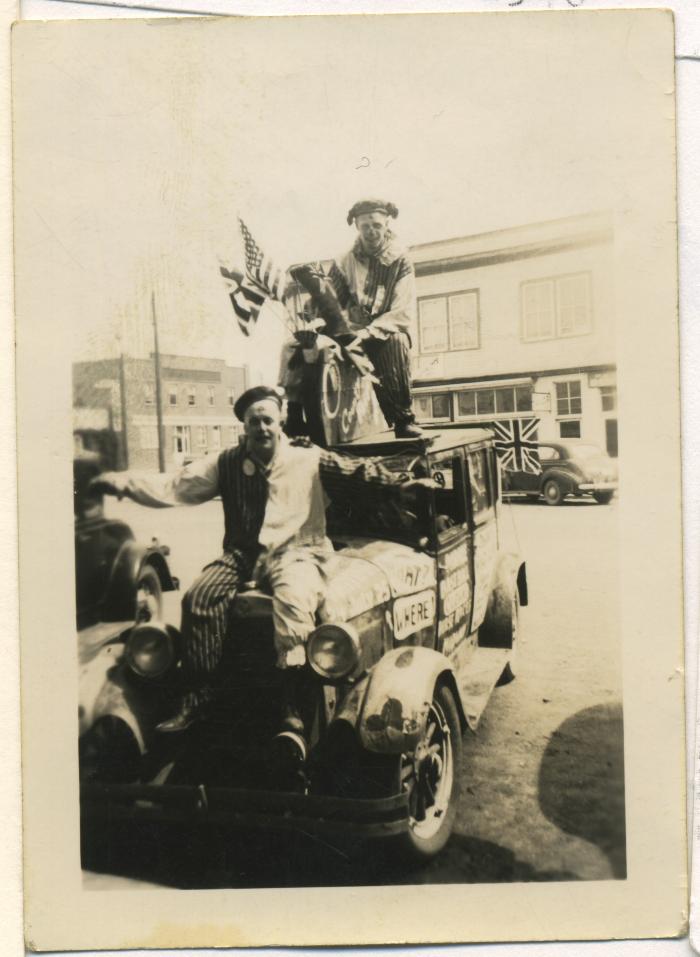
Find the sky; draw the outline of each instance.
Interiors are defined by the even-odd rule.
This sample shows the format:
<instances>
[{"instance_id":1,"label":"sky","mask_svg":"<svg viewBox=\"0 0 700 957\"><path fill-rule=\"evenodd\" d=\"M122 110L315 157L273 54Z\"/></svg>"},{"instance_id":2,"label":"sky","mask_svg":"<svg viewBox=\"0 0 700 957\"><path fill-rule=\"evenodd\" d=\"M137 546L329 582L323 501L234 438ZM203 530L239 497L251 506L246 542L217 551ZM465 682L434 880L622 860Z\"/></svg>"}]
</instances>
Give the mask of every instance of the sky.
<instances>
[{"instance_id":1,"label":"sky","mask_svg":"<svg viewBox=\"0 0 700 957\"><path fill-rule=\"evenodd\" d=\"M242 265L237 216L242 216L260 246L282 264L338 255L351 245L355 234L344 218L353 201L369 195L391 199L400 209L395 231L407 246L629 204L625 183L632 164L643 162L643 130L631 129L625 112L627 72L618 68L620 56L635 58L654 83L654 64L635 47L634 30L620 20L602 33L590 19L547 13L526 30L520 17L401 17L371 17L264 20L131 21L60 24L24 24L41 34L21 72L16 110L18 154L24 171L19 186L18 255L37 256L42 263L52 306L67 317L76 360L126 352L146 356L152 347L151 295L155 302L162 352L223 357L231 364L249 364L257 378L274 376L285 325L279 310L266 309L249 340L239 333L218 269L219 262ZM23 113L22 103L34 104L34 114Z\"/></svg>"}]
</instances>

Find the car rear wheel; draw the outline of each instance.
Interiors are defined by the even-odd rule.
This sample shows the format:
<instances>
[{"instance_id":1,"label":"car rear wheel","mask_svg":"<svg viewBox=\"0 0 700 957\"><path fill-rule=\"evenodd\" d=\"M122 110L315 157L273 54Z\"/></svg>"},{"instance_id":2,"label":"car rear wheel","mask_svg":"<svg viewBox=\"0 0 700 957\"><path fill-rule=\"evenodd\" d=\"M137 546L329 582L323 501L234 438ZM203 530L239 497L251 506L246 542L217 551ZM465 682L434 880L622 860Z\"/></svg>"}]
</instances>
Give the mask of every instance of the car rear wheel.
<instances>
[{"instance_id":1,"label":"car rear wheel","mask_svg":"<svg viewBox=\"0 0 700 957\"><path fill-rule=\"evenodd\" d=\"M557 506L561 504L564 498L564 492L558 481L554 479L549 479L543 484L542 493L547 504L553 506Z\"/></svg>"},{"instance_id":2,"label":"car rear wheel","mask_svg":"<svg viewBox=\"0 0 700 957\"><path fill-rule=\"evenodd\" d=\"M140 571L137 583L136 606L136 621L141 622L160 619L162 615L162 586L157 571L152 566L146 565Z\"/></svg>"},{"instance_id":3,"label":"car rear wheel","mask_svg":"<svg viewBox=\"0 0 700 957\"><path fill-rule=\"evenodd\" d=\"M596 502L601 505L609 504L612 499L614 494L612 490L603 490L594 492L593 491L593 496Z\"/></svg>"},{"instance_id":4,"label":"car rear wheel","mask_svg":"<svg viewBox=\"0 0 700 957\"><path fill-rule=\"evenodd\" d=\"M440 852L447 842L453 828L460 788L462 743L459 717L452 692L446 685L438 685L434 692L422 738L414 751L401 755L399 772L401 789L408 794L409 816L407 831L399 836L394 848L400 855L418 863L427 862Z\"/></svg>"}]
</instances>

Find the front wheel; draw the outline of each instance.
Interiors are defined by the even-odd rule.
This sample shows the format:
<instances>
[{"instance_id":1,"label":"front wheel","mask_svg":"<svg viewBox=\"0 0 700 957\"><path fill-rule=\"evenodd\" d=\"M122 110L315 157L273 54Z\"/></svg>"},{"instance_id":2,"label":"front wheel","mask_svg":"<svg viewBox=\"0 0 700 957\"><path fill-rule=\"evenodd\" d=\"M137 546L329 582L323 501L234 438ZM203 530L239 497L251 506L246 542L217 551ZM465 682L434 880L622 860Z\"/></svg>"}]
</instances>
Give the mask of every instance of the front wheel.
<instances>
[{"instance_id":1,"label":"front wheel","mask_svg":"<svg viewBox=\"0 0 700 957\"><path fill-rule=\"evenodd\" d=\"M544 484L542 491L546 504L553 506L557 506L561 504L564 498L564 493L559 483L554 479L548 479Z\"/></svg>"},{"instance_id":2,"label":"front wheel","mask_svg":"<svg viewBox=\"0 0 700 957\"><path fill-rule=\"evenodd\" d=\"M609 504L613 497L614 492L611 490L603 490L599 491L593 492L593 496L596 502L601 505Z\"/></svg>"},{"instance_id":3,"label":"front wheel","mask_svg":"<svg viewBox=\"0 0 700 957\"><path fill-rule=\"evenodd\" d=\"M400 855L418 863L429 861L443 849L452 832L460 790L462 751L461 728L456 704L451 690L444 684L436 687L430 707L423 736L415 751L401 755L400 764L400 789L408 793L409 817L407 830L397 838L395 849Z\"/></svg>"}]
</instances>

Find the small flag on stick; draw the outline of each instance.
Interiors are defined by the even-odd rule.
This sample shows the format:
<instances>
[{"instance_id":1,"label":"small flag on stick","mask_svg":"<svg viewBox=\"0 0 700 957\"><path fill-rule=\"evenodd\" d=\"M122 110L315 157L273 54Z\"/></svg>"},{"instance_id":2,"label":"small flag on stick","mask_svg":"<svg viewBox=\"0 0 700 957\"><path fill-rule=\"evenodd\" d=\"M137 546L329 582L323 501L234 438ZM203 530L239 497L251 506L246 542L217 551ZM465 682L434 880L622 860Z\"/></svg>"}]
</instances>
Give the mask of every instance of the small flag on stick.
<instances>
[{"instance_id":1,"label":"small flag on stick","mask_svg":"<svg viewBox=\"0 0 700 957\"><path fill-rule=\"evenodd\" d=\"M245 256L246 272L249 278L269 297L282 302L288 281L287 276L287 271L280 268L267 256L263 252L255 241L243 220L239 218L239 223L243 239Z\"/></svg>"},{"instance_id":2,"label":"small flag on stick","mask_svg":"<svg viewBox=\"0 0 700 957\"><path fill-rule=\"evenodd\" d=\"M268 297L254 284L249 282L242 272L221 266L220 271L225 281L227 289L241 332L246 336L250 334L256 322L261 309Z\"/></svg>"}]
</instances>

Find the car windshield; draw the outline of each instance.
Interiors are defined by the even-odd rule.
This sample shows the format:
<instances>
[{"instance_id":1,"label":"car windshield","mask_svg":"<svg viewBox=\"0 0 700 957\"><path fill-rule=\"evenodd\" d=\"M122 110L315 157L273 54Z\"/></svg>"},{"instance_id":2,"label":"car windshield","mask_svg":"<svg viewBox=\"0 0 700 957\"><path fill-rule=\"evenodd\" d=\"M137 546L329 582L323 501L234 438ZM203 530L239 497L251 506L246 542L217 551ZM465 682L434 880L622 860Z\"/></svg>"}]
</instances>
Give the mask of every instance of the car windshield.
<instances>
[{"instance_id":1,"label":"car windshield","mask_svg":"<svg viewBox=\"0 0 700 957\"><path fill-rule=\"evenodd\" d=\"M574 458L584 460L594 459L603 457L604 453L597 447L592 445L577 445L571 448L571 456Z\"/></svg>"},{"instance_id":2,"label":"car windshield","mask_svg":"<svg viewBox=\"0 0 700 957\"><path fill-rule=\"evenodd\" d=\"M426 502L418 492L406 501L398 501L398 497L376 496L369 494L332 502L327 509L327 521L328 533L332 539L350 536L374 536L385 539L414 543L427 534L429 526L429 513ZM428 476L427 463L424 456L411 453L381 458L381 464L391 471L409 478L424 478Z\"/></svg>"}]
</instances>

